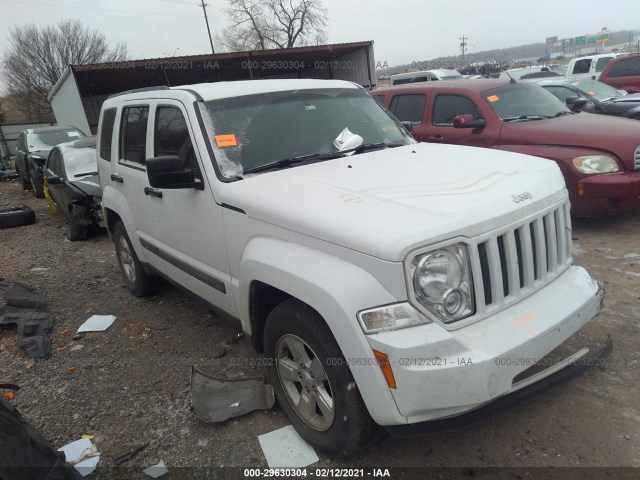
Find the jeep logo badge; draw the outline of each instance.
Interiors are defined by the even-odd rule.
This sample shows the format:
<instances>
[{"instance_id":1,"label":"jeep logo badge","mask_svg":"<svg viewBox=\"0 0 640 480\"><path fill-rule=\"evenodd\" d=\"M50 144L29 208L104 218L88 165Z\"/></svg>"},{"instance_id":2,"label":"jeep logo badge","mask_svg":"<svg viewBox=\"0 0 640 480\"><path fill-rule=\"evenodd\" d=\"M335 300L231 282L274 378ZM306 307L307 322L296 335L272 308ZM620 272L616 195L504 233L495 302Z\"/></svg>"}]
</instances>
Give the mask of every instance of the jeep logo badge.
<instances>
[{"instance_id":1,"label":"jeep logo badge","mask_svg":"<svg viewBox=\"0 0 640 480\"><path fill-rule=\"evenodd\" d=\"M525 192L520 194L511 196L514 202L517 203L529 199L533 199L533 197L529 192Z\"/></svg>"}]
</instances>

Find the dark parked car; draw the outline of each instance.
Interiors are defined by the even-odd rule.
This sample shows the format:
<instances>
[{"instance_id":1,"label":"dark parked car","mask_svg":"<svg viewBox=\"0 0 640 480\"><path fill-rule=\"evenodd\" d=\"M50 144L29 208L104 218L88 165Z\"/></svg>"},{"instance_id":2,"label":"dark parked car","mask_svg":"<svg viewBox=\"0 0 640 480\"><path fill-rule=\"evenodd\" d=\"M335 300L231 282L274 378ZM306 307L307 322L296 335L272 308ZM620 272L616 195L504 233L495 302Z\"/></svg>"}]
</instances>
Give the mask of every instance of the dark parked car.
<instances>
[{"instance_id":1,"label":"dark parked car","mask_svg":"<svg viewBox=\"0 0 640 480\"><path fill-rule=\"evenodd\" d=\"M372 92L403 124L409 122L414 136L418 141L458 144L499 149L522 153L554 160L564 174L574 214L592 216L605 215L640 208L640 122L624 118L572 112L564 103L540 86L529 82L510 83L502 80L475 80L451 82L444 81L380 89Z\"/></svg>"},{"instance_id":2,"label":"dark parked car","mask_svg":"<svg viewBox=\"0 0 640 480\"><path fill-rule=\"evenodd\" d=\"M73 142L64 143L53 148L50 153L45 166L45 179L44 186L47 197L53 209L60 209L69 219L69 227L68 238L73 241L86 239L89 230L103 226L103 218L100 203L100 186L97 169L96 144L96 137L92 136Z\"/></svg>"},{"instance_id":3,"label":"dark parked car","mask_svg":"<svg viewBox=\"0 0 640 480\"><path fill-rule=\"evenodd\" d=\"M545 88L568 106L573 111L578 111L618 116L640 120L640 94L627 94L599 81L593 80L570 81L564 80L541 80L537 83Z\"/></svg>"},{"instance_id":4,"label":"dark parked car","mask_svg":"<svg viewBox=\"0 0 640 480\"><path fill-rule=\"evenodd\" d=\"M58 144L84 138L84 134L76 128L68 126L55 126L30 129L24 130L19 134L16 145L17 149L15 163L23 188L27 190L32 190L36 198L44 198L43 183L43 167L52 148Z\"/></svg>"},{"instance_id":5,"label":"dark parked car","mask_svg":"<svg viewBox=\"0 0 640 480\"><path fill-rule=\"evenodd\" d=\"M599 78L600 81L621 90L625 90L630 93L640 93L640 53L615 57L607 64Z\"/></svg>"}]
</instances>

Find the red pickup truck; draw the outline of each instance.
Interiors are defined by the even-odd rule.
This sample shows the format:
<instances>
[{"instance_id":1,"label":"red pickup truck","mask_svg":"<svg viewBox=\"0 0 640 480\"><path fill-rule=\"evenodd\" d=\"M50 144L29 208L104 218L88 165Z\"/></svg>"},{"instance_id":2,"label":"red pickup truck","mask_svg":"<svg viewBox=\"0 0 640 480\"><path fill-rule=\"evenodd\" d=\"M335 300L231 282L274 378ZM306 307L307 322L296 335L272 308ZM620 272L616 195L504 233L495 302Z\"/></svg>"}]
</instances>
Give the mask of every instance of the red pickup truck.
<instances>
[{"instance_id":1,"label":"red pickup truck","mask_svg":"<svg viewBox=\"0 0 640 480\"><path fill-rule=\"evenodd\" d=\"M636 54L624 55L611 60L604 69L599 79L602 82L621 90L625 90L630 93L640 93L640 53Z\"/></svg>"},{"instance_id":2,"label":"red pickup truck","mask_svg":"<svg viewBox=\"0 0 640 480\"><path fill-rule=\"evenodd\" d=\"M371 94L408 127L417 141L458 144L512 151L555 160L564 175L572 205L572 214L584 216L602 216L640 208L640 122L628 119L573 112L554 96L538 85L524 82L508 82L501 80L461 80L432 82L379 89Z\"/></svg>"}]
</instances>

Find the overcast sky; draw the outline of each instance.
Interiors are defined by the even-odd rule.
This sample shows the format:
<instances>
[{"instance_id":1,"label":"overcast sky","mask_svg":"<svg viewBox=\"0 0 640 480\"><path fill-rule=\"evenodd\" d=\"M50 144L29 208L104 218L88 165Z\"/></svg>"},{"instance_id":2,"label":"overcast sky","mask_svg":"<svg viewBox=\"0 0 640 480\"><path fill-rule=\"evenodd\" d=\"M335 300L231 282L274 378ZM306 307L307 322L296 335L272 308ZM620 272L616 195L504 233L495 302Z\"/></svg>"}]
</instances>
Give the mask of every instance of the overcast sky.
<instances>
[{"instance_id":1,"label":"overcast sky","mask_svg":"<svg viewBox=\"0 0 640 480\"><path fill-rule=\"evenodd\" d=\"M391 0L323 0L329 12L328 33L330 43L374 40L376 62L394 65L459 53L460 36L467 36L468 52L542 42L549 36L569 37L598 32L603 27L615 30L640 28L640 6L637 0L616 0L612 3L578 0L494 0L490 1L466 0L449 1ZM0 0L0 58L8 43L7 37L10 27L31 23L43 26L56 23L60 19L74 18L104 33L110 43L126 42L130 58L148 58L209 53L210 48L202 10L198 5L199 0L109 0L89 2L85 0ZM213 36L224 28L226 0L207 0Z\"/></svg>"}]
</instances>

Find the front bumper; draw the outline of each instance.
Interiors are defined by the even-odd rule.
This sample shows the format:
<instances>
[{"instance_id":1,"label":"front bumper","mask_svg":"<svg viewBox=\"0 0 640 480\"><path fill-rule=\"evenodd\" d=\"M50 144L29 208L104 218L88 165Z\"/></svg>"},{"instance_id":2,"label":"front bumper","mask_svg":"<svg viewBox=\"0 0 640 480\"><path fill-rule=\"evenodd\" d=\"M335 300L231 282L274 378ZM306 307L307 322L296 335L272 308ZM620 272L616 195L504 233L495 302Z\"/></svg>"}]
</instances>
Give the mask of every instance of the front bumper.
<instances>
[{"instance_id":1,"label":"front bumper","mask_svg":"<svg viewBox=\"0 0 640 480\"><path fill-rule=\"evenodd\" d=\"M603 215L634 210L640 208L640 171L633 172L623 172L608 174L594 175L578 180L578 198L572 201L572 209L574 214L581 215Z\"/></svg>"},{"instance_id":2,"label":"front bumper","mask_svg":"<svg viewBox=\"0 0 640 480\"><path fill-rule=\"evenodd\" d=\"M398 389L390 389L399 412L409 424L459 415L474 410L515 390L516 377L563 343L599 312L603 294L601 288L582 267L572 267L535 293L508 308L475 323L456 330L448 330L436 323L368 336L370 347L388 355Z\"/></svg>"},{"instance_id":3,"label":"front bumper","mask_svg":"<svg viewBox=\"0 0 640 480\"><path fill-rule=\"evenodd\" d=\"M466 413L448 418L404 425L389 426L385 428L393 437L414 437L442 433L457 430L486 419L494 415L501 413L538 396L567 381L580 375L593 366L601 366L612 350L612 342L609 336L605 343L593 356L587 357L588 351L580 351L555 365L515 384L510 392L491 402Z\"/></svg>"}]
</instances>

